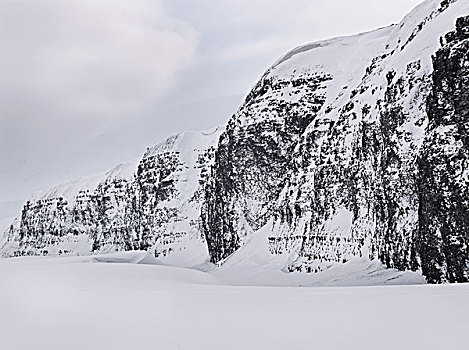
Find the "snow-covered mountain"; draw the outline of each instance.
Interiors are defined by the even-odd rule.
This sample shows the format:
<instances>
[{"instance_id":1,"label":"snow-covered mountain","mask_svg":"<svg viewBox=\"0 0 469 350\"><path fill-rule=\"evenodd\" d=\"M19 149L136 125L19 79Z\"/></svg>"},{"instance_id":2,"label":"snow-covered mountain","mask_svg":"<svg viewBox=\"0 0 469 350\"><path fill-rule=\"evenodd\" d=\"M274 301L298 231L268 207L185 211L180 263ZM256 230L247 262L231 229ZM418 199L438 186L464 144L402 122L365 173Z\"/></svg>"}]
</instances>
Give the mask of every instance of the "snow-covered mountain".
<instances>
[{"instance_id":1,"label":"snow-covered mountain","mask_svg":"<svg viewBox=\"0 0 469 350\"><path fill-rule=\"evenodd\" d=\"M269 68L225 127L206 133L184 133L171 138L147 151L142 160L117 167L109 172L60 186L34 197L25 205L22 214L6 233L6 241L0 252L5 255L107 252L115 250L148 250L173 264L193 266L207 261L249 267L256 265L270 266L283 271L318 272L353 259L376 260L391 268L423 272L429 282L461 282L469 280L469 137L469 0L426 0L398 24L367 33L308 44L292 50Z\"/></svg>"},{"instance_id":2,"label":"snow-covered mountain","mask_svg":"<svg viewBox=\"0 0 469 350\"><path fill-rule=\"evenodd\" d=\"M207 176L221 128L217 128L204 132L184 132L169 138L156 146L148 148L142 159L121 164L106 172L95 174L59 185L35 195L25 204L21 215L5 232L6 241L1 248L1 253L8 256L29 255L84 255L97 252L110 252L118 250L150 250L160 259L169 263L190 266L204 263L208 258L207 246L199 228L199 216L203 185Z\"/></svg>"},{"instance_id":3,"label":"snow-covered mountain","mask_svg":"<svg viewBox=\"0 0 469 350\"><path fill-rule=\"evenodd\" d=\"M316 272L336 263L345 262L356 256L380 260L390 268L422 270L430 282L466 281L468 277L467 224L468 213L467 148L466 132L468 77L468 19L469 1L433 1L425 1L397 25L369 33L311 44L293 50L271 67L250 94L221 137L211 180L207 189L207 202L202 216L213 262L225 259L251 239L265 225L269 226L268 247L271 254L282 256L286 270Z\"/></svg>"}]
</instances>

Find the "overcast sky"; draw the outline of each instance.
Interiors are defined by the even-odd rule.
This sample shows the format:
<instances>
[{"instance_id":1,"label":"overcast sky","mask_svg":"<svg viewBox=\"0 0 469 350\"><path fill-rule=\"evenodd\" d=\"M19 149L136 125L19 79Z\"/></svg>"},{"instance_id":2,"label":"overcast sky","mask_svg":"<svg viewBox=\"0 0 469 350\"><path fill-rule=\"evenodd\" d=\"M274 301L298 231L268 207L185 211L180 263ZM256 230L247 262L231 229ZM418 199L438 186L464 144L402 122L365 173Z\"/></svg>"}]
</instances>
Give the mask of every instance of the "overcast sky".
<instances>
[{"instance_id":1,"label":"overcast sky","mask_svg":"<svg viewBox=\"0 0 469 350\"><path fill-rule=\"evenodd\" d=\"M104 170L120 162L141 156L147 147L176 132L186 129L206 129L226 122L264 70L285 52L298 45L335 36L353 34L397 22L421 0L131 0L0 0L0 201L23 201L33 192L88 173Z\"/></svg>"}]
</instances>

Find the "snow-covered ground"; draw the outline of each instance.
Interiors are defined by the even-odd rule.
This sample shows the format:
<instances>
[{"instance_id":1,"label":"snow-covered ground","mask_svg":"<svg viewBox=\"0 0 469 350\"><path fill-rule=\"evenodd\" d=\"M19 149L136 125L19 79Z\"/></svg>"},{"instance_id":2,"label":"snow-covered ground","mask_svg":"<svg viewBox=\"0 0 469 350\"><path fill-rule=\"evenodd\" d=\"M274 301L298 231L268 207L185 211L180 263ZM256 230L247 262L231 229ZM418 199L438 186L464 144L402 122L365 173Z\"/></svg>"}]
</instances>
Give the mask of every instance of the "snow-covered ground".
<instances>
[{"instance_id":1,"label":"snow-covered ground","mask_svg":"<svg viewBox=\"0 0 469 350\"><path fill-rule=\"evenodd\" d=\"M301 287L247 286L234 286L220 280L229 278L229 270L206 272L163 265L144 253L136 252L105 256L54 258L42 257L0 259L0 349L10 350L21 349L217 349L462 349L467 347L469 285L441 285L346 287ZM349 273L360 264L348 265Z\"/></svg>"},{"instance_id":2,"label":"snow-covered ground","mask_svg":"<svg viewBox=\"0 0 469 350\"><path fill-rule=\"evenodd\" d=\"M8 228L13 222L15 218L13 217L11 218L1 218L0 221L0 239L3 237L1 237L3 232L8 229Z\"/></svg>"}]
</instances>

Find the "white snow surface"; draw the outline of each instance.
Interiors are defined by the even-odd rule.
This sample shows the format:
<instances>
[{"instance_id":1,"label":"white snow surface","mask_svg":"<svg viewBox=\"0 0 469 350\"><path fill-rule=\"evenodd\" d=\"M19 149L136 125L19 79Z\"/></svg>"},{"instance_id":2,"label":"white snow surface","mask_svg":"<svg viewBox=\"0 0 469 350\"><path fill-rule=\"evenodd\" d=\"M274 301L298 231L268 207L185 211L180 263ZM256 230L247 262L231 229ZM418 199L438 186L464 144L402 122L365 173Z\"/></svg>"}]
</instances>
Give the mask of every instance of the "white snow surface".
<instances>
[{"instance_id":1,"label":"white snow surface","mask_svg":"<svg viewBox=\"0 0 469 350\"><path fill-rule=\"evenodd\" d=\"M313 43L298 47L288 53L273 65L269 73L269 75L288 80L292 77L297 76L309 71L314 72L325 72L333 78L327 85L326 98L325 106L332 104L339 104L340 101L345 102L353 89L357 86L364 75L366 67L370 64L372 58L380 54L385 51L385 46L389 36L393 33L396 26L391 26L368 32L358 34L350 36L340 37Z\"/></svg>"},{"instance_id":2,"label":"white snow surface","mask_svg":"<svg viewBox=\"0 0 469 350\"><path fill-rule=\"evenodd\" d=\"M2 233L6 230L8 229L15 219L16 218L4 218L0 219L0 233ZM0 234L0 238L1 240L1 236Z\"/></svg>"},{"instance_id":3,"label":"white snow surface","mask_svg":"<svg viewBox=\"0 0 469 350\"><path fill-rule=\"evenodd\" d=\"M432 286L428 285L373 287L340 287L310 288L261 286L257 285L233 285L222 281L219 274L163 265L142 251L101 256L56 258L38 257L0 259L0 348L9 350L44 349L94 350L111 349L304 349L464 349L467 345L469 294L469 284ZM292 282L298 276L291 275Z\"/></svg>"},{"instance_id":4,"label":"white snow surface","mask_svg":"<svg viewBox=\"0 0 469 350\"><path fill-rule=\"evenodd\" d=\"M315 273L288 272L286 268L296 256L290 253L278 254L274 255L269 252L268 239L272 229L272 220L250 237L245 244L216 268L210 271L213 275L229 284L240 285L292 286L361 286L407 284L425 284L425 278L419 273L407 271L404 272L385 268L378 260L370 261L365 258L356 258L346 263L327 263L323 271Z\"/></svg>"},{"instance_id":5,"label":"white snow surface","mask_svg":"<svg viewBox=\"0 0 469 350\"><path fill-rule=\"evenodd\" d=\"M74 205L76 197L80 191L85 191L87 190L91 192L97 188L99 184L105 182L106 180L119 179L131 179L135 172L140 159L138 158L118 165L106 171L95 173L71 180L71 181L60 184L48 189L40 191L31 196L30 201L35 202L39 200L49 199L63 197L67 202L70 207Z\"/></svg>"}]
</instances>

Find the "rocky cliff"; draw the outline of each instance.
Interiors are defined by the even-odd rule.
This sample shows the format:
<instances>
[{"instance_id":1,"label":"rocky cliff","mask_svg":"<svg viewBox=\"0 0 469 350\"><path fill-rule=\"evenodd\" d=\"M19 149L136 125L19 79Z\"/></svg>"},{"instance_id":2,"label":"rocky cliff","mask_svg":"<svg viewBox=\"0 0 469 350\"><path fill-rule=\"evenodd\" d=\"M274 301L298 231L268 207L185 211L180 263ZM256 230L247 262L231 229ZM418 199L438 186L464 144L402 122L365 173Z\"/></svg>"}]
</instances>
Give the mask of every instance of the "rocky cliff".
<instances>
[{"instance_id":1,"label":"rocky cliff","mask_svg":"<svg viewBox=\"0 0 469 350\"><path fill-rule=\"evenodd\" d=\"M149 149L140 161L120 166L106 173L58 187L36 196L25 205L22 214L6 233L6 241L0 251L4 255L79 253L142 249L151 251L161 259L187 266L199 264L208 258L215 263L221 263L239 252L242 247L255 247L252 253L242 253L266 264L273 263L284 271L318 272L355 258L378 260L392 269L421 271L431 283L468 281L469 275L469 230L468 114L469 72L469 0L426 0L398 24L367 33L309 44L292 50L270 67L225 126L208 133L183 133Z\"/></svg>"},{"instance_id":2,"label":"rocky cliff","mask_svg":"<svg viewBox=\"0 0 469 350\"><path fill-rule=\"evenodd\" d=\"M21 214L5 233L6 241L1 248L1 254L9 256L32 255L79 255L120 250L148 250L161 260L171 263L191 266L206 262L208 255L205 240L201 232L198 218L203 195L202 189L206 180L221 129L217 128L206 132L185 132L169 138L163 142L147 150L142 159L120 165L104 173L93 175L57 186L34 196L25 204Z\"/></svg>"},{"instance_id":3,"label":"rocky cliff","mask_svg":"<svg viewBox=\"0 0 469 350\"><path fill-rule=\"evenodd\" d=\"M355 257L378 259L387 266L402 270L421 270L430 282L462 282L468 279L467 266L467 192L465 122L467 85L467 18L462 16L469 13L469 1L426 1L409 14L400 24L362 35L316 43L295 49L271 67L253 90L240 110L230 121L220 139L211 180L206 188L207 198L202 215L212 261L216 262L231 256L265 224L268 228L268 249L272 255L282 257L287 271L319 272L334 263L344 263Z\"/></svg>"}]
</instances>

